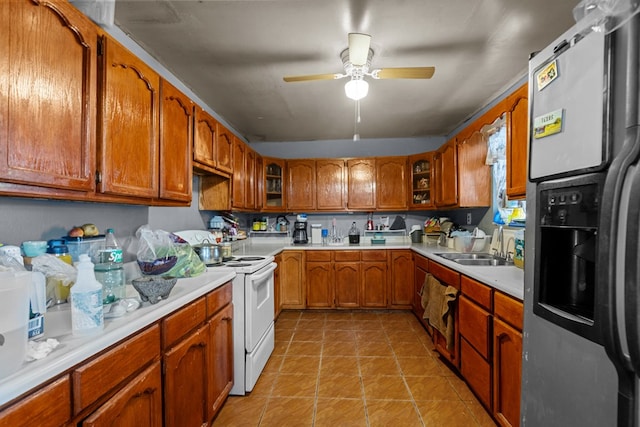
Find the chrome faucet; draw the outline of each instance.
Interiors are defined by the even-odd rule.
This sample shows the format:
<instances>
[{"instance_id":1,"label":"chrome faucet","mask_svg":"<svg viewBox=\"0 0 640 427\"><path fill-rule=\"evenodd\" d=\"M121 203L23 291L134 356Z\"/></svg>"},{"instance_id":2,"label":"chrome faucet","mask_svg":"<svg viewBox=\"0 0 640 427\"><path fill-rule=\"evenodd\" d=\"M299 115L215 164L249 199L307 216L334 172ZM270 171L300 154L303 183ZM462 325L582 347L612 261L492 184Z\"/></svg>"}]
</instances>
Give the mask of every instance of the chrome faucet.
<instances>
[{"instance_id":1,"label":"chrome faucet","mask_svg":"<svg viewBox=\"0 0 640 427\"><path fill-rule=\"evenodd\" d=\"M498 255L500 258L504 258L504 232L503 227L501 224L498 229L498 234L499 248Z\"/></svg>"}]
</instances>

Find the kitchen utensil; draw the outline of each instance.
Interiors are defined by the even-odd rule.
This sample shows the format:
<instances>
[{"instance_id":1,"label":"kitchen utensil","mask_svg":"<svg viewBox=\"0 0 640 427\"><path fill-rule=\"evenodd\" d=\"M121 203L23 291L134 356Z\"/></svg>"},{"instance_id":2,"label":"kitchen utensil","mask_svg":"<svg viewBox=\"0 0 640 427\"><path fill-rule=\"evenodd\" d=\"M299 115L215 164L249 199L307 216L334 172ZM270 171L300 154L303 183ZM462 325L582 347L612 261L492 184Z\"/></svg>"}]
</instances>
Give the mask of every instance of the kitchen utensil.
<instances>
[{"instance_id":1,"label":"kitchen utensil","mask_svg":"<svg viewBox=\"0 0 640 427\"><path fill-rule=\"evenodd\" d=\"M132 280L132 285L140 295L140 299L144 302L149 301L152 305L163 299L167 299L169 296L172 289L177 282L177 278L155 277L143 277Z\"/></svg>"},{"instance_id":2,"label":"kitchen utensil","mask_svg":"<svg viewBox=\"0 0 640 427\"><path fill-rule=\"evenodd\" d=\"M200 258L205 264L220 264L223 260L222 251L219 245L212 243L206 240L200 244L194 245L193 248Z\"/></svg>"}]
</instances>

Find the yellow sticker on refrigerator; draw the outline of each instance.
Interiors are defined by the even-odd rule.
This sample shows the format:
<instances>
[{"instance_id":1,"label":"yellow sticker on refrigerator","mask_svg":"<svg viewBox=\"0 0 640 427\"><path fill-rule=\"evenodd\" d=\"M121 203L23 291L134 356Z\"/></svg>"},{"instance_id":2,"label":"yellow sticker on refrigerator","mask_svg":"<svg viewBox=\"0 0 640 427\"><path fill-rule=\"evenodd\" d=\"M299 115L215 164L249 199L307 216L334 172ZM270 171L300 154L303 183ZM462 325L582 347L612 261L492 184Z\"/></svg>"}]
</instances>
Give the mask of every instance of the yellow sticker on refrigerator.
<instances>
[{"instance_id":1,"label":"yellow sticker on refrigerator","mask_svg":"<svg viewBox=\"0 0 640 427\"><path fill-rule=\"evenodd\" d=\"M548 64L540 71L536 74L537 90L540 91L546 87L558 77L558 70L557 59Z\"/></svg>"},{"instance_id":2,"label":"yellow sticker on refrigerator","mask_svg":"<svg viewBox=\"0 0 640 427\"><path fill-rule=\"evenodd\" d=\"M562 132L563 117L564 109L559 109L534 118L533 129L533 138L538 139Z\"/></svg>"}]
</instances>

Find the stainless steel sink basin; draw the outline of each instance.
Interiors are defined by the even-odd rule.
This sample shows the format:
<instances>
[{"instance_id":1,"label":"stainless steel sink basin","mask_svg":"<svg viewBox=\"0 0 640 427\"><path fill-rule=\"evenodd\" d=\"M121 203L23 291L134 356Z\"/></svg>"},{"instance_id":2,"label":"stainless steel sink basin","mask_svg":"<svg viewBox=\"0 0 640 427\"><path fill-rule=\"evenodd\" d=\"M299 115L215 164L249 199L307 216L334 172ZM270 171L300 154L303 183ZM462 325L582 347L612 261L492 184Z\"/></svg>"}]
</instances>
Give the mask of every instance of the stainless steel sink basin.
<instances>
[{"instance_id":1,"label":"stainless steel sink basin","mask_svg":"<svg viewBox=\"0 0 640 427\"><path fill-rule=\"evenodd\" d=\"M473 266L495 266L512 265L512 262L509 262L504 259L496 257L488 253L437 253L436 255L452 261L462 265Z\"/></svg>"}]
</instances>

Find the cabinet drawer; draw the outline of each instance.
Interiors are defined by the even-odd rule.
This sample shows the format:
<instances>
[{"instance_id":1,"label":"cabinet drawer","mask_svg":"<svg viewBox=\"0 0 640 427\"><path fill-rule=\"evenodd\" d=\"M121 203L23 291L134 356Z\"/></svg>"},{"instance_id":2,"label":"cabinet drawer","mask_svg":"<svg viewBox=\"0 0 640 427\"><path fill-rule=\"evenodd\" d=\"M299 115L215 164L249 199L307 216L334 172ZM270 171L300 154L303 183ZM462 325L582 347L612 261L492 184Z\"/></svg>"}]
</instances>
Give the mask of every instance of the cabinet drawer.
<instances>
[{"instance_id":1,"label":"cabinet drawer","mask_svg":"<svg viewBox=\"0 0 640 427\"><path fill-rule=\"evenodd\" d=\"M461 293L490 312L492 309L492 288L479 282L465 276L460 276Z\"/></svg>"},{"instance_id":2,"label":"cabinet drawer","mask_svg":"<svg viewBox=\"0 0 640 427\"><path fill-rule=\"evenodd\" d=\"M111 390L150 362L160 354L160 334L159 327L157 324L125 341L77 369L72 373L73 387L74 414L78 414L83 409Z\"/></svg>"},{"instance_id":3,"label":"cabinet drawer","mask_svg":"<svg viewBox=\"0 0 640 427\"><path fill-rule=\"evenodd\" d=\"M522 331L523 323L523 303L500 292L495 292L494 297L494 312L495 316L499 317L519 330Z\"/></svg>"},{"instance_id":4,"label":"cabinet drawer","mask_svg":"<svg viewBox=\"0 0 640 427\"><path fill-rule=\"evenodd\" d=\"M206 296L207 312L207 317L211 317L218 311L226 305L232 302L232 286L231 282L229 282L211 292Z\"/></svg>"},{"instance_id":5,"label":"cabinet drawer","mask_svg":"<svg viewBox=\"0 0 640 427\"><path fill-rule=\"evenodd\" d=\"M481 402L488 408L491 408L491 389L491 365L478 353L474 349L464 338L460 338L460 370L462 375L478 397Z\"/></svg>"},{"instance_id":6,"label":"cabinet drawer","mask_svg":"<svg viewBox=\"0 0 640 427\"><path fill-rule=\"evenodd\" d=\"M415 258L415 266L425 271L428 271L428 259L424 257L417 255L413 258Z\"/></svg>"},{"instance_id":7,"label":"cabinet drawer","mask_svg":"<svg viewBox=\"0 0 640 427\"><path fill-rule=\"evenodd\" d=\"M307 251L306 254L306 261L309 262L309 261L314 262L330 262L331 260L331 255L332 251L326 250L322 251Z\"/></svg>"},{"instance_id":8,"label":"cabinet drawer","mask_svg":"<svg viewBox=\"0 0 640 427\"><path fill-rule=\"evenodd\" d=\"M342 251L343 250L339 250L334 252L334 259L336 262L340 262L359 261L360 259L360 251L352 251L348 250Z\"/></svg>"},{"instance_id":9,"label":"cabinet drawer","mask_svg":"<svg viewBox=\"0 0 640 427\"><path fill-rule=\"evenodd\" d=\"M387 259L387 255L385 250L363 250L361 253L361 257L362 261L386 261Z\"/></svg>"},{"instance_id":10,"label":"cabinet drawer","mask_svg":"<svg viewBox=\"0 0 640 427\"><path fill-rule=\"evenodd\" d=\"M207 308L205 298L200 298L187 306L170 315L162 320L162 328L163 348L166 349L172 345L190 331L194 329L206 320L207 312Z\"/></svg>"},{"instance_id":11,"label":"cabinet drawer","mask_svg":"<svg viewBox=\"0 0 640 427\"><path fill-rule=\"evenodd\" d=\"M66 424L71 417L71 389L69 377L65 375L54 382L33 393L12 406L0 411L0 425L7 426L36 426L49 427L58 426Z\"/></svg>"},{"instance_id":12,"label":"cabinet drawer","mask_svg":"<svg viewBox=\"0 0 640 427\"><path fill-rule=\"evenodd\" d=\"M489 359L490 339L490 330L491 318L490 314L474 303L463 295L459 299L458 310L459 308L459 331L467 340L485 359Z\"/></svg>"},{"instance_id":13,"label":"cabinet drawer","mask_svg":"<svg viewBox=\"0 0 640 427\"><path fill-rule=\"evenodd\" d=\"M460 275L459 273L431 260L429 262L429 272L444 284L452 286L459 290L460 288Z\"/></svg>"}]
</instances>

